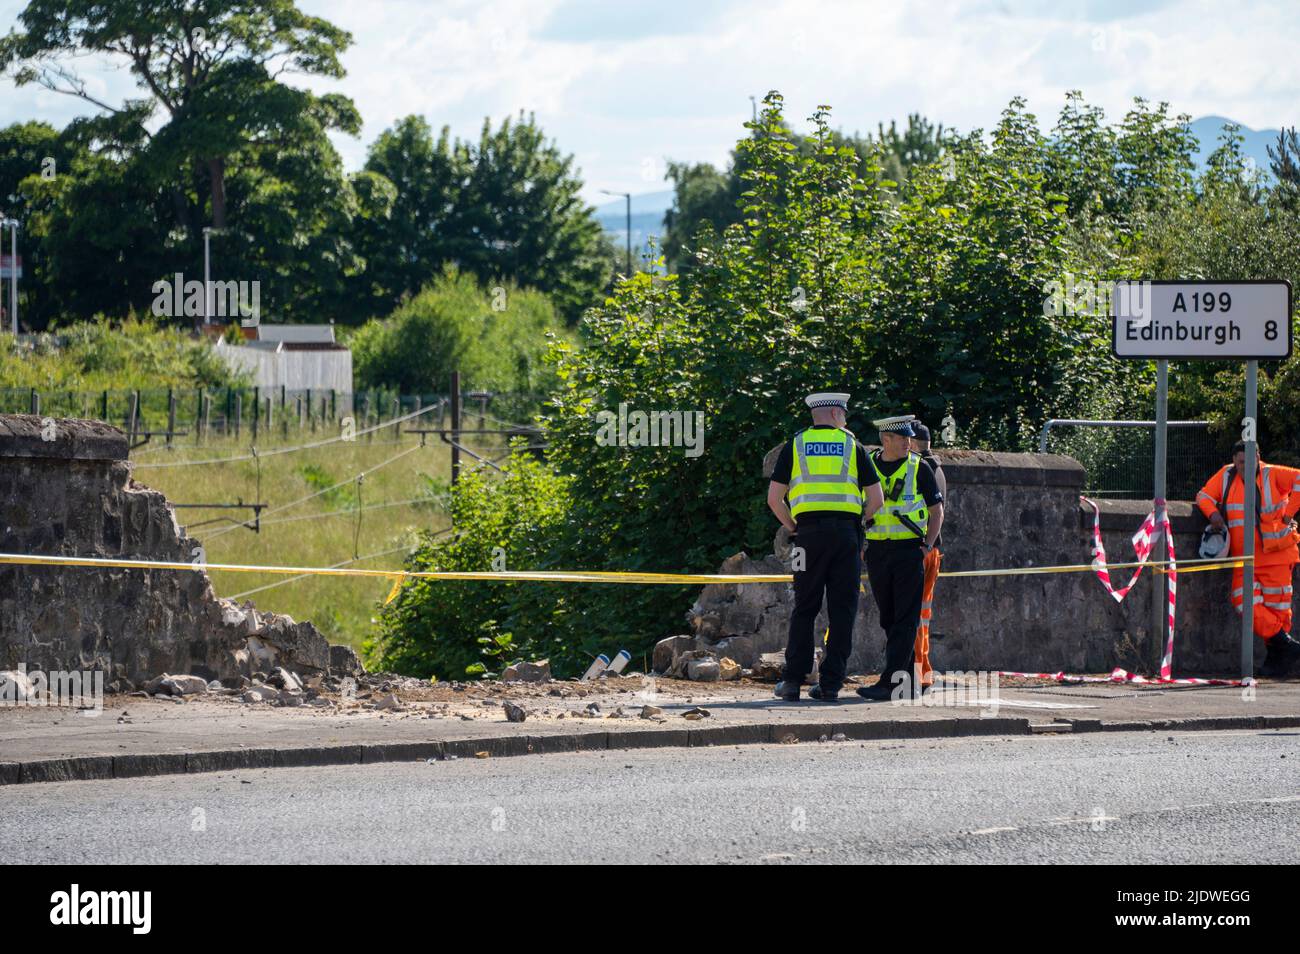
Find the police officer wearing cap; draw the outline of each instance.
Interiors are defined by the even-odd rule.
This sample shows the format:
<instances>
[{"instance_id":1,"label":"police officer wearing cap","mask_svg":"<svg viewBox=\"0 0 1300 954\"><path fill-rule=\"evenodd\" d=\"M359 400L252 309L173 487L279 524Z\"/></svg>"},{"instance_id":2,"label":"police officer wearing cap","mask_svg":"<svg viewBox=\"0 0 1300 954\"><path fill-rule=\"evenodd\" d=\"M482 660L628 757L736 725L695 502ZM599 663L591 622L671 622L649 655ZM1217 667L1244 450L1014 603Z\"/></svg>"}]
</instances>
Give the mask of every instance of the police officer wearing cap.
<instances>
[{"instance_id":1,"label":"police officer wearing cap","mask_svg":"<svg viewBox=\"0 0 1300 954\"><path fill-rule=\"evenodd\" d=\"M876 472L869 462L866 450L845 427L848 393L818 393L806 397L814 425L798 433L781 451L774 466L767 498L769 507L792 536L795 604L790 619L783 678L776 688L778 698L797 702L803 681L813 669L814 625L825 598L829 622L825 656L819 670L819 685L810 688L811 698L834 702L843 683L851 646L861 578L862 518L878 511L884 500Z\"/></svg>"},{"instance_id":2,"label":"police officer wearing cap","mask_svg":"<svg viewBox=\"0 0 1300 954\"><path fill-rule=\"evenodd\" d=\"M885 661L880 679L874 686L858 689L858 694L870 700L920 697L922 689L913 679L914 649L922 604L926 554L936 545L943 519L943 497L931 467L911 449L910 440L914 435L912 414L873 421L880 433L882 449L870 453L868 461L883 491L884 502L866 529L866 570L886 638Z\"/></svg>"}]
</instances>

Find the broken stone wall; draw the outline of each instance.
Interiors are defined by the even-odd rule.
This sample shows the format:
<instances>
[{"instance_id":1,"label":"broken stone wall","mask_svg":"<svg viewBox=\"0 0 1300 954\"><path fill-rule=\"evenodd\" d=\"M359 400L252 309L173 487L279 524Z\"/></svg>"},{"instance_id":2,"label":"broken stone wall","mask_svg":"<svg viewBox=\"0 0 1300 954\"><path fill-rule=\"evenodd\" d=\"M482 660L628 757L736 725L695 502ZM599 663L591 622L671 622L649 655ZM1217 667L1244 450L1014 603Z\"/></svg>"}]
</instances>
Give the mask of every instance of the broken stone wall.
<instances>
[{"instance_id":1,"label":"broken stone wall","mask_svg":"<svg viewBox=\"0 0 1300 954\"><path fill-rule=\"evenodd\" d=\"M1116 667L1151 672L1157 665L1162 650L1154 630L1152 572L1147 569L1122 604L1116 604L1092 572L938 580L931 628L932 664L940 671L990 670L1104 672ZM947 571L1091 563L1093 511L1080 503L1085 474L1080 463L1063 456L958 451L938 452L948 481L942 569ZM784 649L793 594L789 583L706 586L690 615L691 638L669 644L677 651L706 649L730 656L750 668L760 654ZM1228 603L1230 571L1189 573L1179 576L1175 671L1184 674L1239 674L1239 620ZM1134 560L1131 538L1151 508L1151 501L1101 501L1103 538L1111 564ZM884 636L867 586L855 625L850 672L878 672L883 661ZM1168 504L1179 558L1195 558L1205 522L1189 501ZM741 552L724 563L719 572L731 574L789 573L788 554L751 557ZM1133 570L1119 569L1111 577L1117 587L1127 583ZM825 610L815 626L818 636L826 631ZM1164 559L1164 542L1160 541L1154 559ZM1256 640L1256 659L1262 658L1263 643Z\"/></svg>"},{"instance_id":2,"label":"broken stone wall","mask_svg":"<svg viewBox=\"0 0 1300 954\"><path fill-rule=\"evenodd\" d=\"M205 571L32 566L0 564L0 671L25 664L28 670L103 671L107 682L127 680L135 685L163 673L197 674L208 679L229 678L283 666L308 675L329 670L332 649L312 624L216 598ZM183 533L165 496L132 481L124 433L99 421L45 419L28 415L0 415L0 553L193 562L198 545Z\"/></svg>"}]
</instances>

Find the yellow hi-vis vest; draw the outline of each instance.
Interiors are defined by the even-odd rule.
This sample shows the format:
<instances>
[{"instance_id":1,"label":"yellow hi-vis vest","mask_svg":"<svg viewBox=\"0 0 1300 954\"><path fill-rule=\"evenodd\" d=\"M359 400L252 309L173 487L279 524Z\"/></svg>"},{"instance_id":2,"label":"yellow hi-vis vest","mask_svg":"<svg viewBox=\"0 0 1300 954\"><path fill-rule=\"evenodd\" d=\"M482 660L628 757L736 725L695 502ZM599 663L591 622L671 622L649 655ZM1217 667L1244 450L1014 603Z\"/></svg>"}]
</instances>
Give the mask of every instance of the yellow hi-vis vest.
<instances>
[{"instance_id":1,"label":"yellow hi-vis vest","mask_svg":"<svg viewBox=\"0 0 1300 954\"><path fill-rule=\"evenodd\" d=\"M865 537L869 540L908 540L923 539L928 525L928 508L922 495L918 492L917 477L921 461L919 455L910 452L905 465L888 478L882 474L873 455L869 455L869 460L880 481L884 499L883 507L873 515L873 523L866 529ZM904 521L904 516L916 526L915 530Z\"/></svg>"},{"instance_id":2,"label":"yellow hi-vis vest","mask_svg":"<svg viewBox=\"0 0 1300 954\"><path fill-rule=\"evenodd\" d=\"M856 441L852 433L838 428L808 428L794 439L792 477L788 490L791 514L797 519L801 514L812 512L842 512L860 516L863 511L862 494L858 479Z\"/></svg>"}]
</instances>

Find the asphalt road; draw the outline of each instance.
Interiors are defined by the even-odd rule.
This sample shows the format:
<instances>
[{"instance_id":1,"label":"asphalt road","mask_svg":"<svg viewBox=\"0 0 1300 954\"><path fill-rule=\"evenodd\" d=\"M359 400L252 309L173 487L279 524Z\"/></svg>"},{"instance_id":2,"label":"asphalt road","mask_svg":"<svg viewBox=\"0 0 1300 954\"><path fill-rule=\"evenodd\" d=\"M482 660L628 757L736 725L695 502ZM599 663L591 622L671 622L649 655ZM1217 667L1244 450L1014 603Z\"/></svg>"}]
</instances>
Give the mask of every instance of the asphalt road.
<instances>
[{"instance_id":1,"label":"asphalt road","mask_svg":"<svg viewBox=\"0 0 1300 954\"><path fill-rule=\"evenodd\" d=\"M1259 863L1300 861L1300 731L1271 732L1105 733L1070 737L990 738L649 750L440 762L270 770L115 781L17 785L0 788L0 857L13 862L247 863L252 862L769 862L1041 863L1046 862Z\"/></svg>"}]
</instances>

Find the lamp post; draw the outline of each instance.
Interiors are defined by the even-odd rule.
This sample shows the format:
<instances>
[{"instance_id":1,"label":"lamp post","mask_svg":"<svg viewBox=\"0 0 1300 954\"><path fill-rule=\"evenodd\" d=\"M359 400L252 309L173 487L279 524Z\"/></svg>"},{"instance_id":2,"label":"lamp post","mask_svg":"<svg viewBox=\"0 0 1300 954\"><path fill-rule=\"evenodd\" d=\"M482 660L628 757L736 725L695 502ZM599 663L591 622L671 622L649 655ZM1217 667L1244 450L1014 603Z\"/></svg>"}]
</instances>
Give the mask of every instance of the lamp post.
<instances>
[{"instance_id":1,"label":"lamp post","mask_svg":"<svg viewBox=\"0 0 1300 954\"><path fill-rule=\"evenodd\" d=\"M18 263L16 251L16 237L19 224L16 219L5 217L0 219L0 247L2 247L3 238L2 229L7 226L10 230L10 304L11 328L13 335L17 336L19 330L18 319L18 296L17 292L18 270Z\"/></svg>"},{"instance_id":2,"label":"lamp post","mask_svg":"<svg viewBox=\"0 0 1300 954\"><path fill-rule=\"evenodd\" d=\"M202 229L204 244L204 311L203 324L205 328L210 322L211 311L210 260L210 236L213 230L210 226Z\"/></svg>"},{"instance_id":3,"label":"lamp post","mask_svg":"<svg viewBox=\"0 0 1300 954\"><path fill-rule=\"evenodd\" d=\"M620 192L601 189L600 192L607 195L624 197L626 202L626 252L627 274L629 278L632 273L631 228L631 217L630 206L631 194L626 192Z\"/></svg>"}]
</instances>

